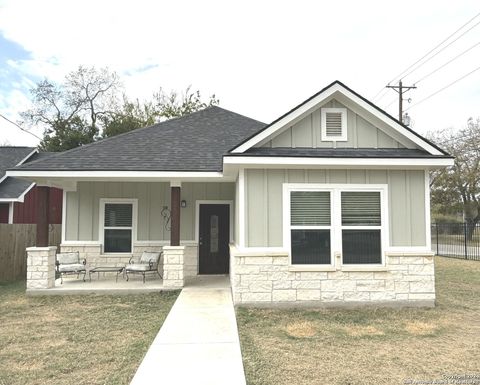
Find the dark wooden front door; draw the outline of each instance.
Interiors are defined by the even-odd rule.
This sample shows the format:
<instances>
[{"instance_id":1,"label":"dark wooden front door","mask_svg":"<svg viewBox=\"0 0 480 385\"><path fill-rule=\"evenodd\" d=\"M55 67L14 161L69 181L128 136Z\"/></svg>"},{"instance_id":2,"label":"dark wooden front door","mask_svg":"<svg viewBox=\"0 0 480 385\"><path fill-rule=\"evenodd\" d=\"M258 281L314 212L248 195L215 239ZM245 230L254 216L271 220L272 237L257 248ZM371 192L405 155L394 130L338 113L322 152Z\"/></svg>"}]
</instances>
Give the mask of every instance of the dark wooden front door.
<instances>
[{"instance_id":1,"label":"dark wooden front door","mask_svg":"<svg viewBox=\"0 0 480 385\"><path fill-rule=\"evenodd\" d=\"M223 204L200 204L199 229L199 274L226 274L229 270L229 240L230 228L229 221L229 205Z\"/></svg>"}]
</instances>

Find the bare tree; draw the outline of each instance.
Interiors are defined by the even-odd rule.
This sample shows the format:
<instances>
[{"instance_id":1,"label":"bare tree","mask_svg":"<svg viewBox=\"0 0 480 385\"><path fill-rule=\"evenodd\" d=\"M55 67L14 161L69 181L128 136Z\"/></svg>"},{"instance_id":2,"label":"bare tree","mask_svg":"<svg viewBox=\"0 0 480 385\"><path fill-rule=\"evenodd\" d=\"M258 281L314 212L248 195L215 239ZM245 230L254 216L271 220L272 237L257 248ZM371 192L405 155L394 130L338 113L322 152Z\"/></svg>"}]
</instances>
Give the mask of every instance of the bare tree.
<instances>
[{"instance_id":1,"label":"bare tree","mask_svg":"<svg viewBox=\"0 0 480 385\"><path fill-rule=\"evenodd\" d=\"M68 74L63 84L58 85L46 79L38 83L36 88L31 90L32 96L33 108L20 114L28 124L35 125L41 124L44 128L44 137L40 145L42 149L49 151L62 151L92 142L98 137L100 130L99 123L102 117L113 112L116 108L119 90L121 86L117 75L105 68L98 70L93 67L89 68L80 66L77 70Z\"/></svg>"}]
</instances>

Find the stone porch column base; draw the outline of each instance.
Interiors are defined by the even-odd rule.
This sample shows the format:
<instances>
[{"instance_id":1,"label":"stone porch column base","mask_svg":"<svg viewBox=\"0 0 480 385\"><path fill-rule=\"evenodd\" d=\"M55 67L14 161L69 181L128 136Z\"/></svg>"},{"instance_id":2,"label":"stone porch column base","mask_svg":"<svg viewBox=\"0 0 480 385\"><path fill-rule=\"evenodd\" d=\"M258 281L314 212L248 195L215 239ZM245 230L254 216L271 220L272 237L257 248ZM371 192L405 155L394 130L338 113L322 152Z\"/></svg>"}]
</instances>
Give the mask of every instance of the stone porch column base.
<instances>
[{"instance_id":1,"label":"stone porch column base","mask_svg":"<svg viewBox=\"0 0 480 385\"><path fill-rule=\"evenodd\" d=\"M44 289L55 287L55 264L56 246L49 246L47 247L30 247L26 249L27 253L27 281L26 286L27 290Z\"/></svg>"},{"instance_id":2,"label":"stone porch column base","mask_svg":"<svg viewBox=\"0 0 480 385\"><path fill-rule=\"evenodd\" d=\"M163 286L166 288L182 288L185 282L184 275L184 262L185 246L163 246Z\"/></svg>"}]
</instances>

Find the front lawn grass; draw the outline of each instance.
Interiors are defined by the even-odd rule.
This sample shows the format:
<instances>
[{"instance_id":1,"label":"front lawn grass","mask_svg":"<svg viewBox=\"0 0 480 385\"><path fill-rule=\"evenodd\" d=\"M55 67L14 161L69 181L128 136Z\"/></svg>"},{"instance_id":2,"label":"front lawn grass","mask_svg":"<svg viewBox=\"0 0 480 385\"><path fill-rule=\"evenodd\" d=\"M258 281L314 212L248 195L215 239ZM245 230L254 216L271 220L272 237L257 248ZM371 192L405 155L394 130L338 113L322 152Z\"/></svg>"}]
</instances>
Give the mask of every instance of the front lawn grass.
<instances>
[{"instance_id":1,"label":"front lawn grass","mask_svg":"<svg viewBox=\"0 0 480 385\"><path fill-rule=\"evenodd\" d=\"M412 308L394 309L384 308L284 310L237 308L237 315L243 358L248 385L314 384L337 385L405 384L408 379L425 380L441 379L444 374L480 374L480 262L435 257L437 302L436 308Z\"/></svg>"},{"instance_id":2,"label":"front lawn grass","mask_svg":"<svg viewBox=\"0 0 480 385\"><path fill-rule=\"evenodd\" d=\"M24 282L0 284L0 385L59 384L129 384L136 370L179 293L173 292L118 296L85 295L74 296L26 297Z\"/></svg>"}]
</instances>

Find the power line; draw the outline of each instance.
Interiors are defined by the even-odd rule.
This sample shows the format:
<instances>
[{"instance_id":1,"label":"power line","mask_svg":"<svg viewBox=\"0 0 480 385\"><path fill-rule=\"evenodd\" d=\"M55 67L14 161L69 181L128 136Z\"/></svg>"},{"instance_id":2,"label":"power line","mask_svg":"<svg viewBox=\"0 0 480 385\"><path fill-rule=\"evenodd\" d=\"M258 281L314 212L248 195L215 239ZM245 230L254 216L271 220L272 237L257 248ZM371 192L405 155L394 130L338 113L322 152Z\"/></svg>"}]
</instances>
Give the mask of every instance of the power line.
<instances>
[{"instance_id":1,"label":"power line","mask_svg":"<svg viewBox=\"0 0 480 385\"><path fill-rule=\"evenodd\" d=\"M5 117L4 115L0 114L0 118L1 117L21 130L31 135L40 140L43 140L40 137L33 133L28 130L27 130L11 120Z\"/></svg>"},{"instance_id":2,"label":"power line","mask_svg":"<svg viewBox=\"0 0 480 385\"><path fill-rule=\"evenodd\" d=\"M480 12L470 19L454 32L451 34L446 38L429 51L423 56L392 79L389 83L393 82L394 81L421 61L433 52L461 30L472 21L480 15ZM474 26L475 27L478 23Z\"/></svg>"},{"instance_id":3,"label":"power line","mask_svg":"<svg viewBox=\"0 0 480 385\"><path fill-rule=\"evenodd\" d=\"M480 45L480 42L478 42L472 46L458 55L453 58L439 67L432 71L415 82L413 83L416 84L417 84L427 78L454 61L468 52L477 46Z\"/></svg>"},{"instance_id":4,"label":"power line","mask_svg":"<svg viewBox=\"0 0 480 385\"><path fill-rule=\"evenodd\" d=\"M451 34L446 38L429 51L426 54L416 61L411 65L401 72L390 81L387 83L389 84L391 83L401 76L433 52L447 41L453 36L461 30L472 21L480 15L480 12L479 12ZM375 100L381 93L383 89L384 91L384 87L383 86L375 95L371 100Z\"/></svg>"},{"instance_id":5,"label":"power line","mask_svg":"<svg viewBox=\"0 0 480 385\"><path fill-rule=\"evenodd\" d=\"M392 105L393 103L397 101L396 97L395 99L392 100L389 104L385 106L385 110L386 109Z\"/></svg>"},{"instance_id":6,"label":"power line","mask_svg":"<svg viewBox=\"0 0 480 385\"><path fill-rule=\"evenodd\" d=\"M479 21L455 39L445 46L443 47L433 55L431 56L426 60L422 63L421 63L417 66L404 75L402 76L404 77L408 76L414 72L419 68L431 60L435 57L440 53L450 46L462 37L467 33L478 25L480 24L480 21Z\"/></svg>"},{"instance_id":7,"label":"power line","mask_svg":"<svg viewBox=\"0 0 480 385\"><path fill-rule=\"evenodd\" d=\"M427 100L441 92L446 89L477 71L480 70L480 66L459 78L445 86L438 90L416 103L406 109L405 111L407 111L421 103Z\"/></svg>"}]
</instances>

